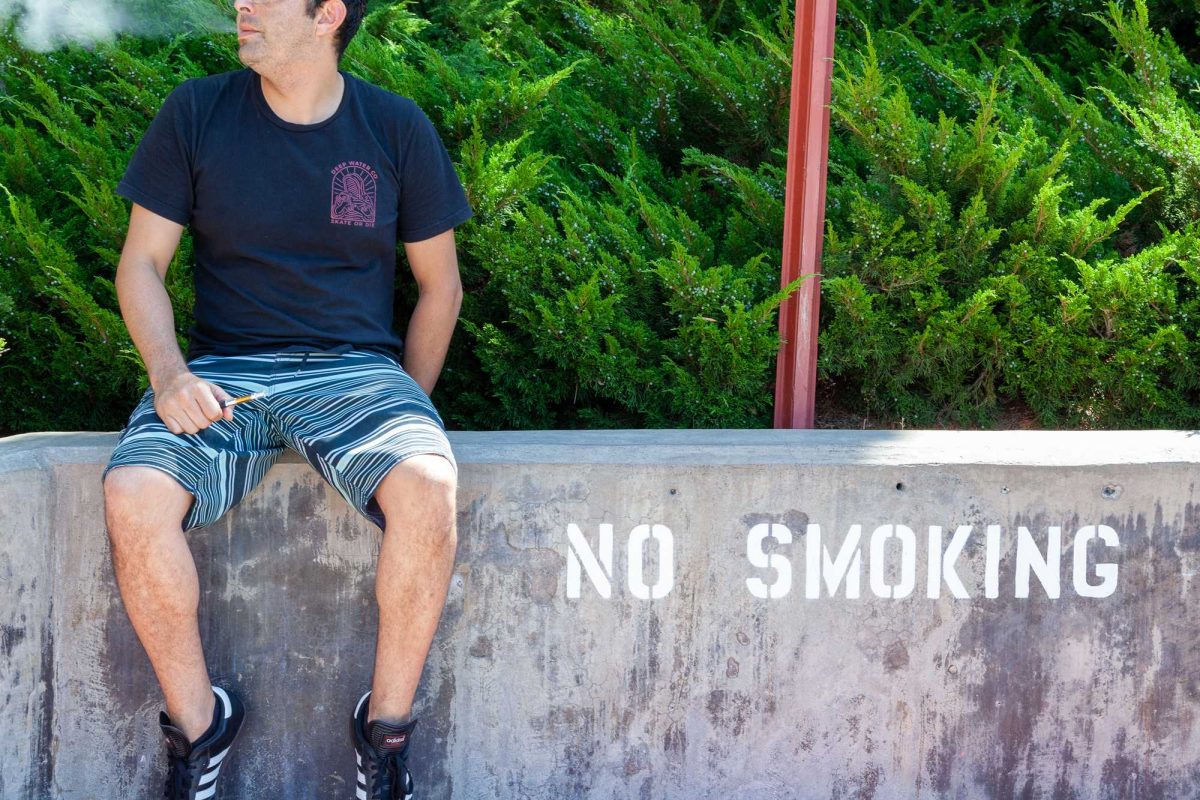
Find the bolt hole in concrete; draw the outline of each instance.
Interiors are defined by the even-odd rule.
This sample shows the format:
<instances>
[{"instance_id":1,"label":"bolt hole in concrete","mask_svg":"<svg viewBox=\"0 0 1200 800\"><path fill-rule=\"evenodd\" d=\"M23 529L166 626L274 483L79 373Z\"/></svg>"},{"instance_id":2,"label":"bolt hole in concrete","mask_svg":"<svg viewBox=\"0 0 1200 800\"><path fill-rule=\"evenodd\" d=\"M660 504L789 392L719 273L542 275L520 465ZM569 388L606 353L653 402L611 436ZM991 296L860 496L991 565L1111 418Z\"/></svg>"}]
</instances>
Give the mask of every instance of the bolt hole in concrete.
<instances>
[{"instance_id":1,"label":"bolt hole in concrete","mask_svg":"<svg viewBox=\"0 0 1200 800\"><path fill-rule=\"evenodd\" d=\"M1101 495L1104 499L1113 500L1119 497L1123 490L1122 486L1115 484L1108 484L1101 490Z\"/></svg>"},{"instance_id":2,"label":"bolt hole in concrete","mask_svg":"<svg viewBox=\"0 0 1200 800\"><path fill-rule=\"evenodd\" d=\"M903 482L897 482L895 487L897 491L902 491L906 488Z\"/></svg>"}]
</instances>

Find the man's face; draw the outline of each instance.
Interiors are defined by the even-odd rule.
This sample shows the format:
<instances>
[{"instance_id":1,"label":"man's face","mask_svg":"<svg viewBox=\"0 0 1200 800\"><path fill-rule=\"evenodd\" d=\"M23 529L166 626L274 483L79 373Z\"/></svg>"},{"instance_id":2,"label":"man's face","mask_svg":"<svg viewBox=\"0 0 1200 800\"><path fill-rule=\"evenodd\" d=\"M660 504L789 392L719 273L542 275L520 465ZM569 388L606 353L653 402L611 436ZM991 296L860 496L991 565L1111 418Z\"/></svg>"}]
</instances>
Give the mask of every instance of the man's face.
<instances>
[{"instance_id":1,"label":"man's face","mask_svg":"<svg viewBox=\"0 0 1200 800\"><path fill-rule=\"evenodd\" d=\"M308 59L320 43L316 35L316 20L307 14L307 0L234 0L234 7L237 13L237 31L240 61L259 72L283 66L290 62Z\"/></svg>"}]
</instances>

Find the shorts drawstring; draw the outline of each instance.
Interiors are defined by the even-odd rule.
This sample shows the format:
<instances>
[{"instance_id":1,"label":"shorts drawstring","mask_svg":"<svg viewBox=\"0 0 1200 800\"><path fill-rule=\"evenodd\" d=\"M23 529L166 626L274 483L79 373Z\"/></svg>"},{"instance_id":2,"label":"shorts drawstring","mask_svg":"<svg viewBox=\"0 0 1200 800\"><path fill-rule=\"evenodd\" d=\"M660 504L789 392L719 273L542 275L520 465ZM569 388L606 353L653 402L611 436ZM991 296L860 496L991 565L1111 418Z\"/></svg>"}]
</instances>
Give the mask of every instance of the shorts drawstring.
<instances>
[{"instance_id":1,"label":"shorts drawstring","mask_svg":"<svg viewBox=\"0 0 1200 800\"><path fill-rule=\"evenodd\" d=\"M353 351L353 345L347 344L325 350L299 349L280 351L274 354L275 366L272 377L276 377L281 373L287 375L289 379L299 378L303 370L311 359L315 361L327 359L345 355ZM295 364L295 369L286 369L285 365Z\"/></svg>"}]
</instances>

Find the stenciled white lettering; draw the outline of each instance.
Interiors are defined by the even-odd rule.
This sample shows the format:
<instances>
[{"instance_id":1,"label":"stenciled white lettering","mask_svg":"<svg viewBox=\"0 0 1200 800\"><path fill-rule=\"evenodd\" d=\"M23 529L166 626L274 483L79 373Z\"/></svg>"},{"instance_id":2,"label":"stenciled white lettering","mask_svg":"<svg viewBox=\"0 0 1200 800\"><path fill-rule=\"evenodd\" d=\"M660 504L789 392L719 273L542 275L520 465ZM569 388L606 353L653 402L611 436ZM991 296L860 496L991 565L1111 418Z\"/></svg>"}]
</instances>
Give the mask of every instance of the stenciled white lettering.
<instances>
[{"instance_id":1,"label":"stenciled white lettering","mask_svg":"<svg viewBox=\"0 0 1200 800\"><path fill-rule=\"evenodd\" d=\"M995 599L999 597L999 567L1001 556L1001 525L988 525L986 533L985 584L985 597L989 599Z\"/></svg>"},{"instance_id":2,"label":"stenciled white lettering","mask_svg":"<svg viewBox=\"0 0 1200 800\"><path fill-rule=\"evenodd\" d=\"M611 582L613 559L613 524L600 524L599 558L594 552L577 525L570 523L567 527L568 550L567 565L567 597L572 599L581 597L581 573L584 568L600 596L604 598L611 597Z\"/></svg>"},{"instance_id":3,"label":"stenciled white lettering","mask_svg":"<svg viewBox=\"0 0 1200 800\"><path fill-rule=\"evenodd\" d=\"M628 550L628 581L631 593L640 600L661 599L671 592L674 581L674 544L671 529L659 524L649 525L642 524L634 528L630 536ZM643 577L644 558L646 546L650 538L654 538L659 543L659 555L658 560L659 574L656 583L651 587L646 584Z\"/></svg>"},{"instance_id":4,"label":"stenciled white lettering","mask_svg":"<svg viewBox=\"0 0 1200 800\"><path fill-rule=\"evenodd\" d=\"M846 598L851 599L860 598L861 555L859 548L862 525L852 525L843 542L837 556L831 560L828 550L822 547L820 525L809 523L806 530L806 598L813 599L820 598L820 588L823 577L829 596L835 596L843 578L846 583Z\"/></svg>"},{"instance_id":5,"label":"stenciled white lettering","mask_svg":"<svg viewBox=\"0 0 1200 800\"><path fill-rule=\"evenodd\" d=\"M1073 549L1073 583L1076 593L1082 597L1102 598L1110 596L1115 592L1118 580L1118 565L1114 563L1096 563L1095 572L1102 582L1093 585L1088 581L1087 570L1087 559L1088 545L1091 540L1098 538L1108 547L1119 547L1119 539L1115 530L1105 525L1090 525L1079 528L1074 538Z\"/></svg>"},{"instance_id":6,"label":"stenciled white lettering","mask_svg":"<svg viewBox=\"0 0 1200 800\"><path fill-rule=\"evenodd\" d=\"M674 586L674 541L672 531L667 527L659 524L649 525L637 525L630 533L627 552L627 576L629 588L634 597L647 600L660 599L668 595ZM599 596L606 599L611 598L614 555L614 525L605 523L599 526L599 546L594 550L578 525L572 523L567 525L567 598L578 599L582 593L582 575L586 572ZM644 578L644 561L648 544L652 538L658 543L658 575L653 586L647 585Z\"/></svg>"},{"instance_id":7,"label":"stenciled white lettering","mask_svg":"<svg viewBox=\"0 0 1200 800\"><path fill-rule=\"evenodd\" d=\"M772 538L781 545L791 544L793 535L787 526L776 523L770 524L762 523L752 526L747 537L747 557L751 565L759 569L773 569L777 574L776 580L769 585L759 577L748 578L746 584L752 596L762 599L778 599L784 597L790 592L792 577L791 562L787 557L779 553L767 554L764 549L764 543L767 538Z\"/></svg>"},{"instance_id":8,"label":"stenciled white lettering","mask_svg":"<svg viewBox=\"0 0 1200 800\"><path fill-rule=\"evenodd\" d=\"M955 598L964 599L970 598L956 571L956 562L969 538L973 528L970 524L957 527L949 545L943 550L942 526L930 526L928 540L928 570L927 597L934 600L940 597L943 581Z\"/></svg>"},{"instance_id":9,"label":"stenciled white lettering","mask_svg":"<svg viewBox=\"0 0 1200 800\"><path fill-rule=\"evenodd\" d=\"M909 596L915 587L916 577L916 538L914 532L906 526L889 524L877 527L871 536L869 573L872 592L878 597L885 598L902 599ZM889 539L898 539L901 546L901 559L900 582L894 585L889 585L886 580L885 570L886 566L885 552Z\"/></svg>"},{"instance_id":10,"label":"stenciled white lettering","mask_svg":"<svg viewBox=\"0 0 1200 800\"><path fill-rule=\"evenodd\" d=\"M1051 525L1048 530L1046 553L1044 557L1029 530L1023 526L1018 526L1016 557L1015 598L1028 598L1030 593L1030 572L1036 574L1048 597L1052 599L1059 599L1060 592L1061 527Z\"/></svg>"},{"instance_id":11,"label":"stenciled white lettering","mask_svg":"<svg viewBox=\"0 0 1200 800\"><path fill-rule=\"evenodd\" d=\"M923 551L926 557L925 595L935 601L945 595L958 599L971 599L970 585L990 600L1000 597L1001 564L1009 564L1012 598L1030 599L1034 577L1049 600L1062 597L1063 528L1047 525L1044 536L1018 525L1015 536L1005 537L1002 525L988 524L984 530L983 548L969 546L976 526L958 525L947 543L943 527L931 524ZM861 524L851 524L840 543L825 542L820 524L808 522L805 533L804 597L808 599L832 598L861 599L864 554L866 550L869 587L874 597L897 600L910 597L917 588L920 547L916 532L906 524L888 523L877 526L865 545ZM637 524L629 534L625 571L630 595L641 600L658 600L670 595L675 583L675 544L672 529L662 524ZM793 582L793 564L788 552L795 535L785 524L764 522L752 525L746 535L745 554L751 568L770 572L744 578L750 595L761 600L776 600L789 596ZM1102 548L1109 552L1121 546L1117 531L1106 525L1083 525L1077 529L1070 544L1073 549L1069 587L1078 597L1105 598L1117 593L1120 565L1114 560L1088 559ZM585 573L599 597L610 600L613 592L614 525L599 524L597 541L590 541L578 524L567 524L566 591L568 599L581 598ZM647 583L647 564L657 571L652 583ZM959 564L968 551L972 556L966 564Z\"/></svg>"}]
</instances>

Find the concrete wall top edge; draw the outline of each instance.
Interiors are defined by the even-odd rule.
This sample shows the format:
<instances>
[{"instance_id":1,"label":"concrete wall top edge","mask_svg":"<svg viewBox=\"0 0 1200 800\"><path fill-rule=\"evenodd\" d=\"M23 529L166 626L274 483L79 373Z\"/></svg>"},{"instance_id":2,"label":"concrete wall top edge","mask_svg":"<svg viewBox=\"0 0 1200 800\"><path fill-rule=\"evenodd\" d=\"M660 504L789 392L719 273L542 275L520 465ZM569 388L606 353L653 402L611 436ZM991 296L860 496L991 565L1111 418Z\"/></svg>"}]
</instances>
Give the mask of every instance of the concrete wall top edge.
<instances>
[{"instance_id":1,"label":"concrete wall top edge","mask_svg":"<svg viewBox=\"0 0 1200 800\"><path fill-rule=\"evenodd\" d=\"M466 464L715 464L880 465L989 464L1011 466L1051 467L1178 463L1200 463L1200 431L1031 431L685 430L596 430L590 431L508 431L496 432L452 431L449 435L459 462ZM65 463L97 463L106 460L117 440L116 432L45 432L0 438L0 472ZM285 463L299 461L299 456L289 451L282 457Z\"/></svg>"}]
</instances>

